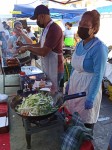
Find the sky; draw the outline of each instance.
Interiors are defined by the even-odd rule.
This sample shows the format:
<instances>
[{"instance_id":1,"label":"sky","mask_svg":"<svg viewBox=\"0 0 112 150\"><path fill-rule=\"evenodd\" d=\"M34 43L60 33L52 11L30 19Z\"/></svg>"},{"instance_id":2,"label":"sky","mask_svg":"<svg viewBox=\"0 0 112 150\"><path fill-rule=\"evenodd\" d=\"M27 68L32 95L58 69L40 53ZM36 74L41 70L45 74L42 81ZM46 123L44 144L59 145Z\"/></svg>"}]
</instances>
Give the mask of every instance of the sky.
<instances>
[{"instance_id":1,"label":"sky","mask_svg":"<svg viewBox=\"0 0 112 150\"><path fill-rule=\"evenodd\" d=\"M41 4L42 1L48 1L46 0L1 0L0 3L0 15L6 14L10 14L11 15L10 11L11 12L13 10L14 4L30 4L35 7L40 4ZM50 6L51 8L51 3L52 3L52 7L58 6L56 7L60 8L60 5L57 3L54 4L54 6L52 2L51 1ZM103 0L99 0L99 5L101 5L105 3L108 3ZM112 5L112 2L111 3ZM61 6L62 8L62 5ZM65 5L64 6L65 8Z\"/></svg>"},{"instance_id":2,"label":"sky","mask_svg":"<svg viewBox=\"0 0 112 150\"><path fill-rule=\"evenodd\" d=\"M1 0L0 3L0 13L1 17L0 17L1 19L2 15L11 15L11 13L10 13L13 9L14 8L14 4L29 4L35 7L43 2L48 1L46 0ZM65 7L65 5L61 5L60 7L60 4L56 3L50 2L50 7L56 7L57 5L58 8L62 8L62 6Z\"/></svg>"},{"instance_id":3,"label":"sky","mask_svg":"<svg viewBox=\"0 0 112 150\"><path fill-rule=\"evenodd\" d=\"M34 0L1 0L0 5L0 14L9 14L13 9L14 4L28 4L33 2L36 1L34 4L31 5L37 6L39 1L41 0L36 0L38 1Z\"/></svg>"}]
</instances>

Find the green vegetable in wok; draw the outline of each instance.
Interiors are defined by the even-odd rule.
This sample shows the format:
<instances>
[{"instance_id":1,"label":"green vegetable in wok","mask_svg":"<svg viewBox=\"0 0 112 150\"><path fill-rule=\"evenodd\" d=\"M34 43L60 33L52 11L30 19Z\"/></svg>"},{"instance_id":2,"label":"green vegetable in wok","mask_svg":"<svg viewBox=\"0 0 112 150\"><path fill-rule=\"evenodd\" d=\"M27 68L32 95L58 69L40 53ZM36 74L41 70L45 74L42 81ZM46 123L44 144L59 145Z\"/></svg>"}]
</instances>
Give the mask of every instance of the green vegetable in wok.
<instances>
[{"instance_id":1,"label":"green vegetable in wok","mask_svg":"<svg viewBox=\"0 0 112 150\"><path fill-rule=\"evenodd\" d=\"M20 114L28 116L37 116L46 115L53 112L57 110L57 108L53 106L53 98L50 96L43 95L42 93L37 93L39 94L32 94L34 95L30 94L27 98L23 98L22 104L18 105L16 108L16 109Z\"/></svg>"}]
</instances>

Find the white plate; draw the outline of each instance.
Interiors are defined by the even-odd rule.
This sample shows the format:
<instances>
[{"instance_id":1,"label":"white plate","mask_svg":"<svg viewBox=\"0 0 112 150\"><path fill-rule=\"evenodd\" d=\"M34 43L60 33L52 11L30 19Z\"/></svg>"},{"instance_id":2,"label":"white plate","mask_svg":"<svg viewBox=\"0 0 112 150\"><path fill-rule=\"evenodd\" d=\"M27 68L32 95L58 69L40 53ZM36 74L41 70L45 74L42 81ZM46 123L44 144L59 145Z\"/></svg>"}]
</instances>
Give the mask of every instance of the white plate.
<instances>
[{"instance_id":1,"label":"white plate","mask_svg":"<svg viewBox=\"0 0 112 150\"><path fill-rule=\"evenodd\" d=\"M35 81L32 88L34 89L39 87L40 81ZM50 88L52 86L52 82L48 81L45 81L45 87L48 88L46 87Z\"/></svg>"}]
</instances>

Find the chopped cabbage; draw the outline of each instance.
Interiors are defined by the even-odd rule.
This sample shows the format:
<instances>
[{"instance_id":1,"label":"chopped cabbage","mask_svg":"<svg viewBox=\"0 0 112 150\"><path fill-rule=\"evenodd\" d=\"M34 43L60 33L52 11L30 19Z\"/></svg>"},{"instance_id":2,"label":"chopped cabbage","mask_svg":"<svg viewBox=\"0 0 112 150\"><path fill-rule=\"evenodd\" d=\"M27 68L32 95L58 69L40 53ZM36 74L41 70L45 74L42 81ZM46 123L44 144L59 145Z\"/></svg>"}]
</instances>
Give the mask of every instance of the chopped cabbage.
<instances>
[{"instance_id":1,"label":"chopped cabbage","mask_svg":"<svg viewBox=\"0 0 112 150\"><path fill-rule=\"evenodd\" d=\"M58 109L55 107L53 107L53 98L51 96L47 96L41 93L37 93L39 94L32 94L34 95L30 94L28 97L24 98L23 99L22 104L18 105L16 108L17 111L21 114L27 116L37 116L46 115L55 111L56 110Z\"/></svg>"}]
</instances>

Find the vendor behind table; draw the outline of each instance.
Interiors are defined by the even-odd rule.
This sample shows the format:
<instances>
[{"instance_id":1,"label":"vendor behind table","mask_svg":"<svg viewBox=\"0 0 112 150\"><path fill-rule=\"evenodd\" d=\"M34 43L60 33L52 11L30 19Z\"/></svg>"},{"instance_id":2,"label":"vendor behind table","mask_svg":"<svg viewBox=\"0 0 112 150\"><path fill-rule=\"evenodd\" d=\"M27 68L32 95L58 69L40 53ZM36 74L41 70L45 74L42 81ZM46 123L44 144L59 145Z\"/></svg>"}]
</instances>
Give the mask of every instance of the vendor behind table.
<instances>
[{"instance_id":1,"label":"vendor behind table","mask_svg":"<svg viewBox=\"0 0 112 150\"><path fill-rule=\"evenodd\" d=\"M24 53L28 50L32 53L37 54L35 55L41 56L41 66L43 71L51 81L53 83L52 90L53 93L57 92L59 89L59 87L61 79L63 79L64 70L63 57L62 46L63 48L63 35L62 30L55 22L54 23L50 17L50 13L48 8L47 7L43 5L40 5L36 7L34 11L34 15L30 18L33 20L37 20L37 25L41 28L43 28L42 34L41 35L39 44L23 46L18 50L19 54Z\"/></svg>"},{"instance_id":2,"label":"vendor behind table","mask_svg":"<svg viewBox=\"0 0 112 150\"><path fill-rule=\"evenodd\" d=\"M27 51L23 54L19 54L18 56L18 52L17 47L18 49L18 44L16 44L20 41L25 44L30 43L28 44L32 44L32 39L28 37L26 33L24 32L23 27L21 22L17 21L15 22L14 23L14 30L13 28L15 35L11 36L8 41L8 52L16 56L17 56L17 57L20 61L21 65L28 64L29 64L31 60L30 57L30 53L31 52Z\"/></svg>"}]
</instances>

